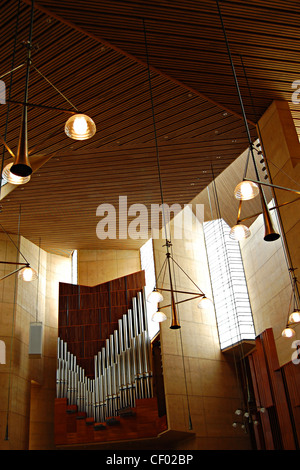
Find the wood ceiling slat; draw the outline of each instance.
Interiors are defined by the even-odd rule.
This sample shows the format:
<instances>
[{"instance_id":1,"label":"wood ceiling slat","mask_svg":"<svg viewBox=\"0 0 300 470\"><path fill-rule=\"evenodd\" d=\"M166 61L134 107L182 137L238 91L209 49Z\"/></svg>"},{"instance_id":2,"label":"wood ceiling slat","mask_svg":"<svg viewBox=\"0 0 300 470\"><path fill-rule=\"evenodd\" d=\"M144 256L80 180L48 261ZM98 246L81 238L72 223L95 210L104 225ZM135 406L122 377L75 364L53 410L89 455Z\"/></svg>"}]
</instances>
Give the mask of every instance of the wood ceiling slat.
<instances>
[{"instance_id":1,"label":"wood ceiling slat","mask_svg":"<svg viewBox=\"0 0 300 470\"><path fill-rule=\"evenodd\" d=\"M215 2L184 0L142 2L138 0L71 2L64 0L36 0L35 7L34 41L39 43L40 49L33 57L36 65L76 106L94 117L98 132L91 141L77 142L67 138L62 131L66 115L30 107L29 117L29 148L39 145L40 153L58 152L56 157L48 161L23 189L18 188L2 201L1 223L11 231L16 230L19 206L22 205L22 232L37 243L40 235L47 249L68 254L74 248L110 247L125 248L118 241L102 242L96 238L96 207L103 201L117 204L119 195L128 195L128 202L160 203L154 135L149 89L142 18L146 22L154 101L154 107L164 195L168 202L188 203L212 180L212 166L215 177L231 164L248 145L243 121ZM299 62L297 55L300 37L298 21L299 5L295 2L287 2L255 0L242 2L225 0L221 6L248 118L255 122L274 98L291 100L291 83L298 78ZM2 37L0 61L0 74L11 67L17 5L17 0L10 0L8 9L1 6ZM32 70L29 95L32 102L69 107L60 96ZM30 0L22 0L16 62L24 61L24 49L19 43L28 36ZM20 106L10 105L8 141L15 150L17 145L20 121ZM22 99L24 69L14 75L12 91L15 99ZM6 108L0 106L0 133L5 129ZM300 122L298 106L291 106L295 123ZM126 247L139 247L142 241L127 240ZM240 56L242 57L251 91L250 95ZM256 138L255 127L250 123L251 133ZM40 3L45 9L39 10Z\"/></svg>"}]
</instances>

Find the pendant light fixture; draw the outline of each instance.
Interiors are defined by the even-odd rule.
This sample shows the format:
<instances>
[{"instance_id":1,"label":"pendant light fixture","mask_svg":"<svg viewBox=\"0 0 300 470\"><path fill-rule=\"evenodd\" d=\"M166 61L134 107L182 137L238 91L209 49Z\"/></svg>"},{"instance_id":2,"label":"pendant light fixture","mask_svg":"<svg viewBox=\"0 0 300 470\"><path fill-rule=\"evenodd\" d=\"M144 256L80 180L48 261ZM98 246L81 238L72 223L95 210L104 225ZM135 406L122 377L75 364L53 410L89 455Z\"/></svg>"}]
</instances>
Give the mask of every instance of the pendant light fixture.
<instances>
[{"instance_id":1,"label":"pendant light fixture","mask_svg":"<svg viewBox=\"0 0 300 470\"><path fill-rule=\"evenodd\" d=\"M171 306L171 320L170 329L181 329L177 305L179 304L193 299L206 298L205 295L195 283L180 266L175 260L171 253L172 249L172 244L170 238L167 234L165 213L164 210L164 201L163 188L160 167L160 163L156 125L152 88L150 67L146 31L144 20L143 21L144 33L147 62L147 67L149 88L154 134L159 183L162 212L162 217L165 233L165 237L166 257L164 261L159 274L156 280L156 286L159 280L161 273L164 272L162 283L160 287L155 287L153 291L149 295L147 299L149 301L157 304L162 302L165 299L160 291L169 292L170 298L170 304L159 307L157 310L152 316L152 321L161 323L167 319L166 314L160 310ZM175 265L181 270L197 288L197 292L184 291L176 289L172 273ZM183 294L193 296L180 301L176 301L175 294ZM167 270L168 282L170 287L168 288L163 287L166 273Z\"/></svg>"},{"instance_id":2,"label":"pendant light fixture","mask_svg":"<svg viewBox=\"0 0 300 470\"><path fill-rule=\"evenodd\" d=\"M75 140L85 140L90 138L94 135L96 131L96 127L94 121L88 116L84 114L75 114L70 117L67 121L65 125L65 132L67 136Z\"/></svg>"},{"instance_id":3,"label":"pendant light fixture","mask_svg":"<svg viewBox=\"0 0 300 470\"><path fill-rule=\"evenodd\" d=\"M253 181L244 180L237 185L234 191L234 195L236 199L243 200L243 201L248 200L250 200L256 197L259 193L259 186L255 183L251 182Z\"/></svg>"},{"instance_id":4,"label":"pendant light fixture","mask_svg":"<svg viewBox=\"0 0 300 470\"><path fill-rule=\"evenodd\" d=\"M161 323L167 320L167 317L163 311L158 310L152 315L151 320L154 322Z\"/></svg>"},{"instance_id":5,"label":"pendant light fixture","mask_svg":"<svg viewBox=\"0 0 300 470\"><path fill-rule=\"evenodd\" d=\"M18 278L26 282L34 281L34 280L38 279L38 275L36 271L28 265L25 265L27 266L23 268L19 271L18 276Z\"/></svg>"},{"instance_id":6,"label":"pendant light fixture","mask_svg":"<svg viewBox=\"0 0 300 470\"><path fill-rule=\"evenodd\" d=\"M2 176L7 182L17 185L24 184L28 182L33 171L30 163L28 147L28 134L27 130L28 124L28 106L38 107L62 111L72 115L67 121L65 125L65 132L68 137L79 141L91 138L96 132L96 126L93 120L85 114L79 112L77 108L35 67L32 60L31 55L33 49L32 42L33 21L34 11L34 0L31 1L31 10L29 40L24 44L27 49L27 59L23 65L26 65L24 96L23 104L8 99L7 102L13 102L23 105L18 146L16 156L4 141L4 143L7 149L13 158L13 163L8 165L3 169ZM29 76L31 66L73 107L74 111L65 110L60 108L29 103L28 102ZM8 72L11 73L16 69L21 67L22 65Z\"/></svg>"},{"instance_id":7,"label":"pendant light fixture","mask_svg":"<svg viewBox=\"0 0 300 470\"><path fill-rule=\"evenodd\" d=\"M212 300L206 297L205 294L204 294L197 305L198 308L201 309L211 309L213 304Z\"/></svg>"},{"instance_id":8,"label":"pendant light fixture","mask_svg":"<svg viewBox=\"0 0 300 470\"><path fill-rule=\"evenodd\" d=\"M231 228L229 235L229 236L232 240L239 241L243 240L249 237L251 234L250 230L246 225L242 224L238 221L237 220L237 224L232 227Z\"/></svg>"},{"instance_id":9,"label":"pendant light fixture","mask_svg":"<svg viewBox=\"0 0 300 470\"><path fill-rule=\"evenodd\" d=\"M235 188L234 195L240 201L239 205L238 216L236 225L232 229L230 235L232 239L239 240L244 239L250 236L249 231L245 229L245 226L238 226L242 220L239 217L241 210L241 202L243 201L252 199L258 195L260 195L262 210L265 226L265 232L264 241L272 241L278 239L280 236L274 229L264 193L257 168L254 153L254 147L251 136L239 86L230 50L226 32L218 0L216 2L223 32L227 50L232 70L243 118L249 145L249 151L246 166L246 170L248 165L249 155L251 155L257 180L257 181L250 180L245 177L241 183Z\"/></svg>"},{"instance_id":10,"label":"pendant light fixture","mask_svg":"<svg viewBox=\"0 0 300 470\"><path fill-rule=\"evenodd\" d=\"M5 166L2 173L2 176L5 182L15 185L21 185L25 184L30 181L31 177L31 175L25 176L19 176L11 172L11 168L13 164L13 162Z\"/></svg>"},{"instance_id":11,"label":"pendant light fixture","mask_svg":"<svg viewBox=\"0 0 300 470\"><path fill-rule=\"evenodd\" d=\"M30 265L30 264L25 257L21 252L19 248L15 243L14 241L6 231L2 225L0 223L0 226L3 231L14 245L20 255L21 255L25 262L16 262L0 261L0 264L9 265L13 265L17 266L15 270L5 275L1 278L0 277L0 281L5 279L14 274L18 273L18 278L26 282L35 281L38 277L37 273ZM19 217L20 219L20 215L19 213Z\"/></svg>"},{"instance_id":12,"label":"pendant light fixture","mask_svg":"<svg viewBox=\"0 0 300 470\"><path fill-rule=\"evenodd\" d=\"M282 332L282 336L285 338L290 338L295 336L295 331L293 328L296 324L300 323L300 310L299 293L297 287L297 283L298 283L297 279L294 274L295 268L291 268L289 272L293 272L292 289L291 299L288 311L288 317L286 326ZM293 310L290 314L291 305Z\"/></svg>"},{"instance_id":13,"label":"pendant light fixture","mask_svg":"<svg viewBox=\"0 0 300 470\"><path fill-rule=\"evenodd\" d=\"M156 288L154 288L154 290L148 295L147 300L151 303L155 303L157 304L163 301L163 297L161 293L156 290Z\"/></svg>"},{"instance_id":14,"label":"pendant light fixture","mask_svg":"<svg viewBox=\"0 0 300 470\"><path fill-rule=\"evenodd\" d=\"M282 337L287 338L291 338L295 336L295 330L289 326L287 326L282 332Z\"/></svg>"},{"instance_id":15,"label":"pendant light fixture","mask_svg":"<svg viewBox=\"0 0 300 470\"><path fill-rule=\"evenodd\" d=\"M275 189L279 189L292 192L300 196L300 191L264 182L260 180L254 153L256 150L252 141L247 119L240 90L230 50L226 32L219 4L219 0L216 0L217 7L221 23L227 50L234 78L236 88L241 108L249 146L249 152L243 179L236 187L234 191L235 198L239 200L239 205L237 221L236 225L232 227L232 231L229 233L231 238L238 241L245 239L251 235L246 226L241 224L241 222L256 216L263 214L263 218L265 227L265 231L264 240L268 242L274 241L280 238L280 234L276 232L273 225L270 211L300 199L298 198L292 201L270 208L268 207L263 189L263 185ZM262 210L260 213L252 215L240 220L241 204L242 202L252 199L259 195L260 197ZM256 176L256 180L247 178L246 175L248 165L249 155L251 156ZM261 148L258 153L262 154Z\"/></svg>"}]
</instances>

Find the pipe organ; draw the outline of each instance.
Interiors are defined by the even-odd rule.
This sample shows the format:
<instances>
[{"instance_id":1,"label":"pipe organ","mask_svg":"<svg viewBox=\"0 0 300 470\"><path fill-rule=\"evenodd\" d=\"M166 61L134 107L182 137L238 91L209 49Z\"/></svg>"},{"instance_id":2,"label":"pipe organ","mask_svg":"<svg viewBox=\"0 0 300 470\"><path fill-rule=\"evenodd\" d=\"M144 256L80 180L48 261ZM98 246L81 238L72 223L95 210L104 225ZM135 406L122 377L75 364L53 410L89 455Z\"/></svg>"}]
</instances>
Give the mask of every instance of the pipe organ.
<instances>
[{"instance_id":1,"label":"pipe organ","mask_svg":"<svg viewBox=\"0 0 300 470\"><path fill-rule=\"evenodd\" d=\"M110 417L117 416L121 410L134 407L136 399L151 398L153 393L151 362L151 346L148 332L145 299L143 290L132 301L132 308L118 320L118 328L106 339L105 344L94 358L94 378L87 377L84 368L77 364L76 356L69 351L67 342L58 337L57 354L56 398L67 398L69 405L77 405L79 411L85 412L88 417L93 417L96 422L103 422Z\"/></svg>"},{"instance_id":2,"label":"pipe organ","mask_svg":"<svg viewBox=\"0 0 300 470\"><path fill-rule=\"evenodd\" d=\"M55 416L55 445L78 445L97 442L101 443L115 441L157 437L161 432L165 431L167 425L165 408L162 404L164 396L160 355L157 357L157 338L151 343L148 330L144 270L92 287L60 283L57 354Z\"/></svg>"}]
</instances>

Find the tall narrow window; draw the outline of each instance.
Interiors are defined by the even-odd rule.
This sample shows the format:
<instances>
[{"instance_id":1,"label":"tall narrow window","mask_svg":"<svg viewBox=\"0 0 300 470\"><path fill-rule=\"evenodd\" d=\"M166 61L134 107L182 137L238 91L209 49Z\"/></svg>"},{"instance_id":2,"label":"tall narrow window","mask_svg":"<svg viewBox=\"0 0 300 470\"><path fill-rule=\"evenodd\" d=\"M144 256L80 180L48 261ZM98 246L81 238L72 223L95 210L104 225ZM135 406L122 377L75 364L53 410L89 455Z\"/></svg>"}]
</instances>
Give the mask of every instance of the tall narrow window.
<instances>
[{"instance_id":1,"label":"tall narrow window","mask_svg":"<svg viewBox=\"0 0 300 470\"><path fill-rule=\"evenodd\" d=\"M154 287L156 283L154 258L153 251L153 244L152 239L149 239L140 249L141 268L145 271L145 276L146 284L145 289L146 293L146 297L152 292ZM158 333L159 329L159 324L152 321L151 318L153 314L156 310L156 305L146 301L147 309L148 327L149 335L151 339Z\"/></svg>"},{"instance_id":2,"label":"tall narrow window","mask_svg":"<svg viewBox=\"0 0 300 470\"><path fill-rule=\"evenodd\" d=\"M78 282L78 254L77 250L75 250L72 252L71 259L71 280L72 284L77 284Z\"/></svg>"},{"instance_id":3,"label":"tall narrow window","mask_svg":"<svg viewBox=\"0 0 300 470\"><path fill-rule=\"evenodd\" d=\"M229 237L230 228L222 218L214 221L204 223L204 233L210 274L218 328L220 344L222 350L227 348L243 340L255 340L255 334L251 308L240 249L238 242L231 240Z\"/></svg>"}]
</instances>

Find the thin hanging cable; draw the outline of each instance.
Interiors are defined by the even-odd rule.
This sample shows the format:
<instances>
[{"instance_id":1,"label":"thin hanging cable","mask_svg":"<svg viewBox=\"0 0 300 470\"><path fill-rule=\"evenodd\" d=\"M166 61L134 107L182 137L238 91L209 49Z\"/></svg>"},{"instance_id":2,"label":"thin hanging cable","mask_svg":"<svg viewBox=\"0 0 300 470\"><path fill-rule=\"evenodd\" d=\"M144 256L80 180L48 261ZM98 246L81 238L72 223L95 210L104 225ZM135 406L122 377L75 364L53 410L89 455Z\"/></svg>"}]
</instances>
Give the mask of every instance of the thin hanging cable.
<instances>
[{"instance_id":1,"label":"thin hanging cable","mask_svg":"<svg viewBox=\"0 0 300 470\"><path fill-rule=\"evenodd\" d=\"M244 171L243 179L246 179L246 176L248 168L250 153L250 149L249 147L246 161L246 163Z\"/></svg>"},{"instance_id":2,"label":"thin hanging cable","mask_svg":"<svg viewBox=\"0 0 300 470\"><path fill-rule=\"evenodd\" d=\"M240 358L242 366L241 368L243 377L245 382L247 386L248 396L249 398L249 387L247 374L245 362L245 354L243 345L241 339L241 333L239 323L235 315L235 325L237 330L238 330L240 342L239 346L240 354ZM218 195L213 170L213 165L212 170L213 181L212 182L214 193L216 208L219 221L221 221L221 213ZM236 376L237 382L239 376L236 355L234 347L233 349L233 353ZM240 402L243 406L244 401L241 389L241 384L238 388L240 396ZM227 270L229 271L229 261L227 251L225 251L226 254L225 259L226 257L225 265ZM223 241L224 246L225 244L225 239L223 230L222 226L220 231ZM235 311L237 311L236 301L234 295L232 295L232 300L235 306ZM229 272L229 277L232 288L233 288L232 280ZM248 409L248 401L247 403L247 411Z\"/></svg>"},{"instance_id":3,"label":"thin hanging cable","mask_svg":"<svg viewBox=\"0 0 300 470\"><path fill-rule=\"evenodd\" d=\"M167 259L166 257L163 264L164 268L164 272L162 278L162 283L161 288L163 289L164 284L164 280L167 267Z\"/></svg>"},{"instance_id":4,"label":"thin hanging cable","mask_svg":"<svg viewBox=\"0 0 300 470\"><path fill-rule=\"evenodd\" d=\"M209 186L208 184L207 189L208 201L210 209L211 217L212 222L214 219L212 207L210 193ZM209 273L210 283L212 294L212 298L215 306L214 295L212 285L212 278L211 274L210 269L208 269ZM208 253L206 240L204 235L204 244L206 252L206 254ZM220 345L221 343L219 329L217 328L219 340ZM207 261L208 263L208 260Z\"/></svg>"},{"instance_id":5,"label":"thin hanging cable","mask_svg":"<svg viewBox=\"0 0 300 470\"><path fill-rule=\"evenodd\" d=\"M12 238L4 228L1 223L0 226L5 234L7 235L11 242L12 242L19 253L21 255L28 265L30 264L26 258L25 257L20 250L18 245L16 244Z\"/></svg>"},{"instance_id":6,"label":"thin hanging cable","mask_svg":"<svg viewBox=\"0 0 300 470\"><path fill-rule=\"evenodd\" d=\"M0 79L4 78L6 75L11 74L15 71L21 68L26 65L26 62L20 65L15 67L9 71L0 76ZM15 36L15 40L16 42L16 38Z\"/></svg>"},{"instance_id":7,"label":"thin hanging cable","mask_svg":"<svg viewBox=\"0 0 300 470\"><path fill-rule=\"evenodd\" d=\"M257 120L259 119L259 115L256 110L253 97L251 91L248 78L245 72L245 68L242 56L240 55L239 55L244 73L245 78L249 94L250 99L253 112Z\"/></svg>"},{"instance_id":8,"label":"thin hanging cable","mask_svg":"<svg viewBox=\"0 0 300 470\"><path fill-rule=\"evenodd\" d=\"M219 228L219 232L221 235L222 243L224 247L226 243L224 233L221 220L222 218L220 209L219 202L216 185L214 178L213 168L212 173L213 177L212 186L217 214L217 221ZM226 250L225 251L226 255L225 256L225 260L223 259L227 276L230 281L231 287L233 289L232 281L230 273L229 262L228 256ZM238 323L237 319L235 314L234 320L234 324L237 329ZM231 295L231 302L232 300L235 306L235 312L236 310L236 306L234 296ZM232 344L234 341L232 335L231 338ZM239 338L241 338L241 336L239 333ZM220 258L218 257L219 258L219 262L220 262ZM229 323L229 319L228 317L228 321Z\"/></svg>"},{"instance_id":9,"label":"thin hanging cable","mask_svg":"<svg viewBox=\"0 0 300 470\"><path fill-rule=\"evenodd\" d=\"M227 50L231 66L238 95L242 113L243 118L246 131L253 163L256 175L258 181L260 181L258 172L253 151L253 145L251 136L246 115L243 102L237 77L233 61L226 32L218 0L216 2L219 14L221 24L223 32Z\"/></svg>"},{"instance_id":10,"label":"thin hanging cable","mask_svg":"<svg viewBox=\"0 0 300 470\"><path fill-rule=\"evenodd\" d=\"M275 214L277 222L281 236L281 242L284 255L285 259L288 269L290 280L294 294L298 293L297 294L298 300L300 303L300 295L299 291L298 286L293 284L293 279L294 273L296 268L294 268L288 244L280 212L277 208ZM266 165L269 178L272 185L273 183L272 178L269 167L269 161L266 155L260 129L259 122L257 124L258 136L265 160ZM241 57L243 72L247 82L248 89L250 96L252 96L249 82L247 76L246 69L243 61ZM272 187L272 194L276 205L278 206L278 203L275 191ZM275 163L271 162L278 170L283 172L287 177L288 175L284 171L276 166ZM252 99L252 104L255 114L254 102ZM291 178L297 185L299 184Z\"/></svg>"},{"instance_id":11,"label":"thin hanging cable","mask_svg":"<svg viewBox=\"0 0 300 470\"><path fill-rule=\"evenodd\" d=\"M156 150L156 154L158 174L159 180L160 194L162 205L162 212L163 220L165 231L165 235L167 251L168 253L168 241L170 241L170 235L168 239L167 233L166 222L164 207L164 201L162 181L160 163L158 143L157 134L156 123L154 109L153 90L152 92L151 74L149 56L147 39L147 35L145 22L143 18L143 27L145 44L146 56L148 79L150 96L151 106L152 117L154 133L155 146Z\"/></svg>"},{"instance_id":12,"label":"thin hanging cable","mask_svg":"<svg viewBox=\"0 0 300 470\"><path fill-rule=\"evenodd\" d=\"M188 415L188 420L189 430L192 430L193 428L192 420L191 416L190 403L188 390L187 383L187 378L185 362L184 350L183 346L182 333L181 329L179 329L180 345L181 343L182 358L183 370L185 387L187 403ZM177 294L176 290L177 290L176 282L175 269L174 262L173 265L173 272L175 291L176 300L178 301ZM179 307L177 304L177 312L179 320L180 322L180 316ZM173 249L172 244L170 248L171 252L171 257L173 260ZM180 266L177 264L176 262L177 266Z\"/></svg>"},{"instance_id":13,"label":"thin hanging cable","mask_svg":"<svg viewBox=\"0 0 300 470\"><path fill-rule=\"evenodd\" d=\"M39 291L39 287L40 269L40 261L41 243L41 238L39 238L39 249L38 266L38 275L37 288L36 305L36 323L38 320L38 309Z\"/></svg>"},{"instance_id":14,"label":"thin hanging cable","mask_svg":"<svg viewBox=\"0 0 300 470\"><path fill-rule=\"evenodd\" d=\"M204 294L200 288L198 286L191 278L186 272L176 261L173 257L171 253L171 258L174 264L175 263L178 267L186 276L195 286L200 292L202 294Z\"/></svg>"},{"instance_id":15,"label":"thin hanging cable","mask_svg":"<svg viewBox=\"0 0 300 470\"><path fill-rule=\"evenodd\" d=\"M172 247L171 241L171 237L170 233L168 239L167 232L166 221L164 209L164 202L162 182L160 164L158 144L155 118L153 96L151 80L151 74L149 60L149 55L147 41L147 37L145 23L143 18L143 25L145 44L147 63L148 78L149 82L149 87L151 103L152 116L154 132L156 152L158 173L159 179L160 193L162 205L162 212L165 234L167 256L168 268L169 268L170 286L172 291L172 281L170 261L170 247ZM190 411L189 398L187 388L187 383L185 366L184 359L182 338L181 331L179 331L180 336L182 355L183 367L185 383L187 400L189 423L189 429L192 430L192 423ZM174 270L174 264L173 267Z\"/></svg>"},{"instance_id":16,"label":"thin hanging cable","mask_svg":"<svg viewBox=\"0 0 300 470\"><path fill-rule=\"evenodd\" d=\"M11 380L12 365L13 345L14 334L15 320L16 310L17 292L17 288L18 276L15 276L14 289L13 313L12 316L12 328L11 335L10 354L9 367L8 382L8 388L7 403L6 426L5 436L4 440L9 440L9 416L10 402ZM21 205L19 209L18 232L18 245L20 245L20 232L21 210ZM18 249L17 253L16 264L19 259L19 255L20 251Z\"/></svg>"},{"instance_id":17,"label":"thin hanging cable","mask_svg":"<svg viewBox=\"0 0 300 470\"><path fill-rule=\"evenodd\" d=\"M14 43L13 49L12 64L11 66L13 70L14 68L15 58L16 52L16 48L18 33L19 20L20 12L20 8L21 0L19 0L17 9L16 28L15 26ZM8 129L9 116L10 110L10 105L9 100L7 106L6 119L4 135L4 140L6 141ZM1 197L2 181L2 174L4 166L5 148L3 148L1 165L0 180L0 195ZM13 78L13 74L12 72L10 78L9 91L8 98L10 98L12 90Z\"/></svg>"},{"instance_id":18,"label":"thin hanging cable","mask_svg":"<svg viewBox=\"0 0 300 470\"><path fill-rule=\"evenodd\" d=\"M264 156L266 161L267 161L273 165L277 169L282 173L289 179L298 186L300 186L300 183L295 180L289 175L281 168L275 164L272 160L268 160L267 157Z\"/></svg>"},{"instance_id":19,"label":"thin hanging cable","mask_svg":"<svg viewBox=\"0 0 300 470\"><path fill-rule=\"evenodd\" d=\"M51 82L45 75L36 68L32 62L31 61L31 65L34 70L39 74L41 75L43 79L49 83L66 101L77 111L78 111L78 109L63 93L53 84Z\"/></svg>"},{"instance_id":20,"label":"thin hanging cable","mask_svg":"<svg viewBox=\"0 0 300 470\"><path fill-rule=\"evenodd\" d=\"M30 24L30 28L28 44L27 48L28 48L27 68L26 69L25 84L24 99L24 103L26 104L28 100L28 96L29 78L31 61L31 57L32 39L33 29L34 9L34 0L32 0L31 9Z\"/></svg>"},{"instance_id":21,"label":"thin hanging cable","mask_svg":"<svg viewBox=\"0 0 300 470\"><path fill-rule=\"evenodd\" d=\"M257 118L258 118L258 114L256 111L256 110L253 97L251 91L250 83L249 82L248 77L242 56L240 54L240 58L244 75L246 82L253 111ZM295 180L283 170L279 167L272 161L267 159L267 158L264 154L264 159L269 162L273 165L288 178L298 186L300 186L300 183Z\"/></svg>"},{"instance_id":22,"label":"thin hanging cable","mask_svg":"<svg viewBox=\"0 0 300 470\"><path fill-rule=\"evenodd\" d=\"M166 267L165 265L167 261L167 258L165 258L160 270L156 280L157 282L162 272L163 268L167 269L166 268ZM165 273L165 270L164 271ZM164 276L163 277L164 279Z\"/></svg>"}]
</instances>

